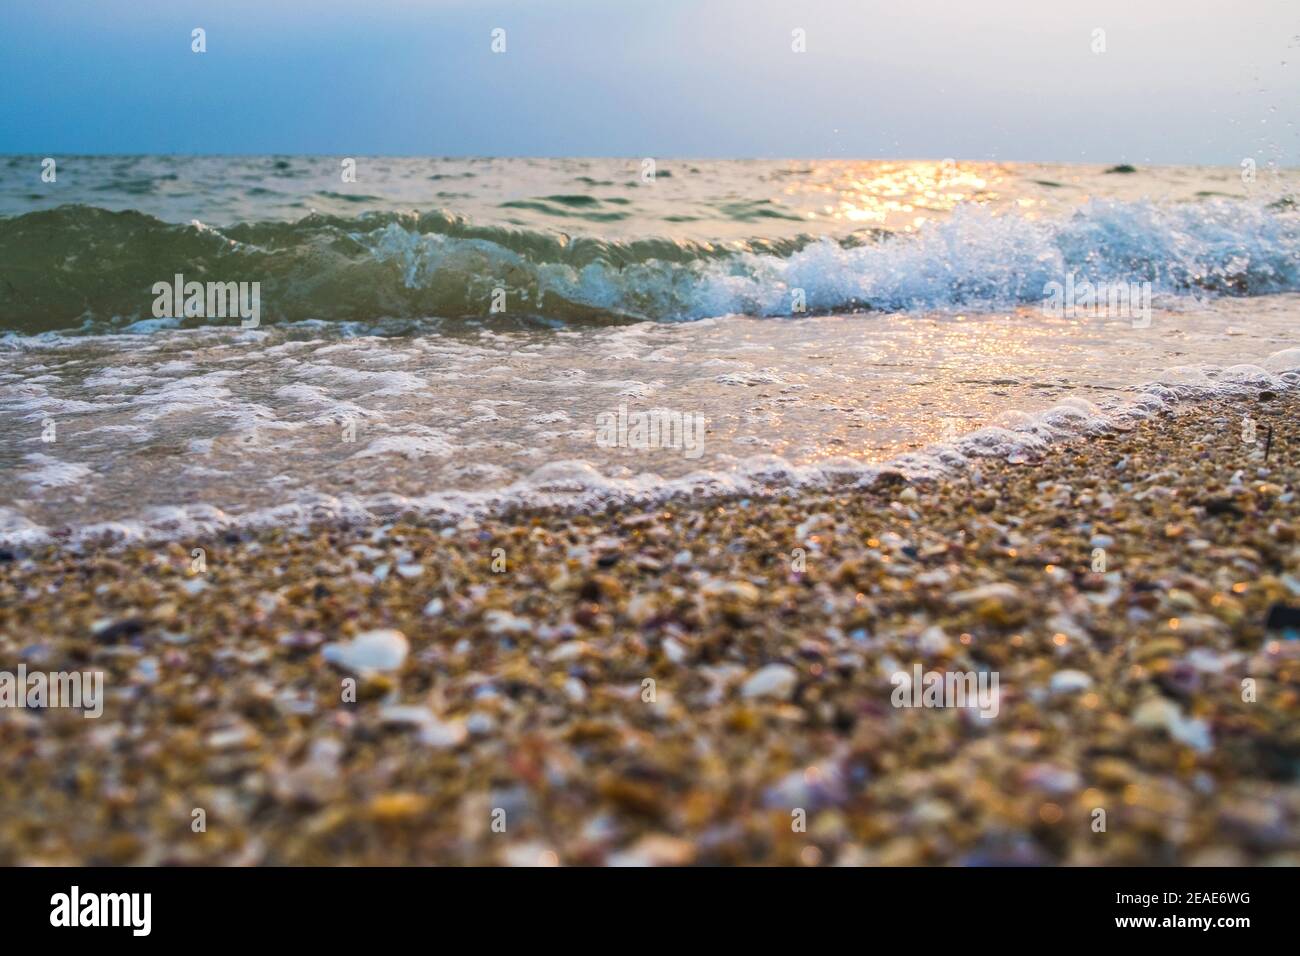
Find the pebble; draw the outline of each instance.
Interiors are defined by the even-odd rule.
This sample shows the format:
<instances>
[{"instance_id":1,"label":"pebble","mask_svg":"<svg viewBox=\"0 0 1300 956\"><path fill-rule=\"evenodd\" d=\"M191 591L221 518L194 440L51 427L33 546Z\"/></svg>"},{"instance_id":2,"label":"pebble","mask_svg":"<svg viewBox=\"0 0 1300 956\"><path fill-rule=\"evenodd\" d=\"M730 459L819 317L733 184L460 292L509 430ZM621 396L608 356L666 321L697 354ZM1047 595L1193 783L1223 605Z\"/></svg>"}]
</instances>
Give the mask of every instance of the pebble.
<instances>
[{"instance_id":1,"label":"pebble","mask_svg":"<svg viewBox=\"0 0 1300 956\"><path fill-rule=\"evenodd\" d=\"M1000 605L1017 606L1023 601L1022 592L1015 586L1009 583L999 582L956 592L949 597L950 603L959 608L992 602Z\"/></svg>"},{"instance_id":2,"label":"pebble","mask_svg":"<svg viewBox=\"0 0 1300 956\"><path fill-rule=\"evenodd\" d=\"M401 667L408 653L409 645L405 636L399 631L391 629L379 629L358 634L353 640L326 645L321 652L324 659L352 672L360 674L372 671L392 671Z\"/></svg>"},{"instance_id":3,"label":"pebble","mask_svg":"<svg viewBox=\"0 0 1300 956\"><path fill-rule=\"evenodd\" d=\"M477 711L470 714L466 719L465 726L469 734L476 736L485 736L493 733L497 726L497 722L492 715Z\"/></svg>"},{"instance_id":4,"label":"pebble","mask_svg":"<svg viewBox=\"0 0 1300 956\"><path fill-rule=\"evenodd\" d=\"M919 636L917 643L918 649L927 656L933 656L943 654L951 648L953 641L946 635L941 627L936 625L928 628Z\"/></svg>"},{"instance_id":5,"label":"pebble","mask_svg":"<svg viewBox=\"0 0 1300 956\"><path fill-rule=\"evenodd\" d=\"M741 689L742 697L749 698L770 697L783 700L788 699L793 694L798 682L798 673L791 666L775 663L766 666L752 674L745 682Z\"/></svg>"},{"instance_id":6,"label":"pebble","mask_svg":"<svg viewBox=\"0 0 1300 956\"><path fill-rule=\"evenodd\" d=\"M659 834L647 834L626 850L613 853L605 861L608 866L628 867L687 866L694 862L696 851L694 845L680 838Z\"/></svg>"},{"instance_id":7,"label":"pebble","mask_svg":"<svg viewBox=\"0 0 1300 956\"><path fill-rule=\"evenodd\" d=\"M504 610L494 609L486 612L484 619L487 629L492 635L527 634L533 630L533 623L527 619Z\"/></svg>"},{"instance_id":8,"label":"pebble","mask_svg":"<svg viewBox=\"0 0 1300 956\"><path fill-rule=\"evenodd\" d=\"M1052 675L1049 686L1052 693L1059 694L1076 693L1090 689L1093 683L1092 677L1087 673L1077 670L1066 669L1058 671Z\"/></svg>"},{"instance_id":9,"label":"pebble","mask_svg":"<svg viewBox=\"0 0 1300 956\"><path fill-rule=\"evenodd\" d=\"M1208 725L1204 721L1185 716L1179 706L1166 698L1151 698L1140 705L1131 717L1134 725L1141 728L1166 730L1172 738L1202 753L1210 751L1213 745Z\"/></svg>"}]
</instances>

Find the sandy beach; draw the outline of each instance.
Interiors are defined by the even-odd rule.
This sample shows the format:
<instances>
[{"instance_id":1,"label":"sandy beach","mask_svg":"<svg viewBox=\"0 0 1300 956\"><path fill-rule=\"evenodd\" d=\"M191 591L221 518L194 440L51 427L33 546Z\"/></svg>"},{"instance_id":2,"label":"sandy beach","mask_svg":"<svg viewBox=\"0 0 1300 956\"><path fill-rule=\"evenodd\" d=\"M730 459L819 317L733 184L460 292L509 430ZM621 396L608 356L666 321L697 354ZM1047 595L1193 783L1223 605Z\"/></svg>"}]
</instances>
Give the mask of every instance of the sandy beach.
<instances>
[{"instance_id":1,"label":"sandy beach","mask_svg":"<svg viewBox=\"0 0 1300 956\"><path fill-rule=\"evenodd\" d=\"M1292 627L1300 603L1295 398L1266 391L1248 398L1184 404L1134 428L1081 439L1019 464L989 459L958 479L916 484L887 474L873 490L674 504L657 509L581 516L529 513L449 528L410 524L237 535L83 554L46 550L0 554L0 660L5 670L103 672L103 716L88 720L78 708L0 710L0 864L1264 864L1299 863L1300 644ZM996 707L896 706L899 688L921 672L996 677Z\"/></svg>"}]
</instances>

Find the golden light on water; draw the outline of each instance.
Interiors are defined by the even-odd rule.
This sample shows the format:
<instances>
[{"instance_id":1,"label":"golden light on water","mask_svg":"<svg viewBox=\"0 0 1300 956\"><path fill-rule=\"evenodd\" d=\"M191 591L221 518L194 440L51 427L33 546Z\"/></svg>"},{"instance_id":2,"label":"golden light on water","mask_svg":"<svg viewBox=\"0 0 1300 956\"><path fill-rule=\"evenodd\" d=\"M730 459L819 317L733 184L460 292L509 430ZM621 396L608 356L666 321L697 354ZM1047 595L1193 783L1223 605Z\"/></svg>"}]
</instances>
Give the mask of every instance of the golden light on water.
<instances>
[{"instance_id":1,"label":"golden light on water","mask_svg":"<svg viewBox=\"0 0 1300 956\"><path fill-rule=\"evenodd\" d=\"M1032 312L1025 308L1013 316L948 315L918 316L893 313L879 328L885 333L886 348L880 348L881 338L859 344L847 337L832 357L820 353L819 337L791 345L809 355L809 365L786 373L785 387L799 387L803 402L775 401L764 406L762 416L749 419L751 431L777 434L763 443L766 451L805 463L845 457L881 463L934 442L952 440L987 425L1003 424L977 406L953 407L940 399L946 390L959 389L973 380L998 386L997 396L1031 408L1038 396L1024 374L1048 340L1057 341L1060 334L1044 323L1027 336L1021 316ZM879 399L869 387L855 394L834 390L847 374L862 375L865 381L896 368L905 368L918 400L897 401L897 395ZM855 316L816 319L828 332L838 332L830 326L863 327ZM777 361L782 346L765 346L751 350L756 364ZM910 343L906 356L890 350L888 336L905 335ZM800 427L802 421L811 421L810 408L819 412L817 429ZM828 420L822 413L830 409L839 413Z\"/></svg>"},{"instance_id":2,"label":"golden light on water","mask_svg":"<svg viewBox=\"0 0 1300 956\"><path fill-rule=\"evenodd\" d=\"M965 202L992 202L1001 198L997 188L1006 178L997 164L946 161L850 163L817 166L809 171L807 179L789 185L786 190L789 195L822 192L832 199L821 207L822 212L809 215L836 221L913 231L935 216L926 214L946 214ZM1020 198L1019 205L1034 205L1034 199Z\"/></svg>"}]
</instances>

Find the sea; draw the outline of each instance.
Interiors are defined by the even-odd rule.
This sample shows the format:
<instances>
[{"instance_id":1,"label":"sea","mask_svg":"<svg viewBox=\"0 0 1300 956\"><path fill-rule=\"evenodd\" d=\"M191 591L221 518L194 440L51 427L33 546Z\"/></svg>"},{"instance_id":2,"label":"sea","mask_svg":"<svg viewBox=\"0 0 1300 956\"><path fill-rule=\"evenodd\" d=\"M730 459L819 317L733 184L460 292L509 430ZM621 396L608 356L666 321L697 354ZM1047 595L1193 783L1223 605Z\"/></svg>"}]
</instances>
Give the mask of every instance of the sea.
<instances>
[{"instance_id":1,"label":"sea","mask_svg":"<svg viewBox=\"0 0 1300 956\"><path fill-rule=\"evenodd\" d=\"M869 487L885 469L923 478L970 469L991 456L1031 465L1052 445L1224 393L1290 389L1300 382L1300 173L1263 160L1236 167L1144 167L941 161L403 158L315 156L0 156L0 546L85 548L197 538L258 528L416 520L458 525L535 508L583 511Z\"/></svg>"}]
</instances>

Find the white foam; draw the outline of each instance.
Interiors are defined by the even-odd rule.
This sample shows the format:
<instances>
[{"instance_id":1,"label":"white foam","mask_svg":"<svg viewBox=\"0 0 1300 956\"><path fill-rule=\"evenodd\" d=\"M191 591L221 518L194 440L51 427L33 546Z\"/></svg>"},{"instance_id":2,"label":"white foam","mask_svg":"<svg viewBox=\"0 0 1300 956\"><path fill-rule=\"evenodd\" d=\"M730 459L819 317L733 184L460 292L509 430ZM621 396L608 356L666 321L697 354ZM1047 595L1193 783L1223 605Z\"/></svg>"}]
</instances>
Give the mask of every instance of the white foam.
<instances>
[{"instance_id":1,"label":"white foam","mask_svg":"<svg viewBox=\"0 0 1300 956\"><path fill-rule=\"evenodd\" d=\"M46 489L61 488L85 483L93 473L91 469L79 463L63 461L41 453L35 453L24 456L26 460L36 467L21 474L21 479L38 488Z\"/></svg>"},{"instance_id":2,"label":"white foam","mask_svg":"<svg viewBox=\"0 0 1300 956\"><path fill-rule=\"evenodd\" d=\"M1046 286L1073 272L1093 282L1149 282L1159 301L1245 287L1256 294L1300 289L1299 243L1294 214L1249 201L1210 199L1203 202L1163 204L1098 199L1062 217L1021 216L975 205L958 206L945 220L929 220L915 233L848 247L826 236L784 257L757 251L681 263L654 259L616 267L599 261L578 267L561 262L535 262L494 242L410 231L395 222L373 232L352 234L378 261L400 267L408 289L462 289L476 280L489 288L487 276L515 275L522 291L535 287L543 300L549 297L608 312L665 320L693 320L737 314L760 316L792 316L797 291L808 310L829 312L868 307L885 311L995 311L1042 301Z\"/></svg>"},{"instance_id":3,"label":"white foam","mask_svg":"<svg viewBox=\"0 0 1300 956\"><path fill-rule=\"evenodd\" d=\"M57 353L46 336L19 350L11 337L4 361L28 377L0 377L0 407L29 426L4 435L17 489L43 487L32 480L92 484L89 495L34 494L9 504L29 521L0 532L0 540L31 542L40 523L70 522L74 540L174 538L243 527L323 521L378 521L402 514L438 521L528 507L588 509L803 487L864 487L886 466L920 477L949 473L985 456L1024 462L1038 457L1055 441L1125 424L1184 400L1295 387L1300 348L1284 348L1261 360L1251 354L1262 343L1283 344L1296 320L1295 296L1223 302L1216 312L1148 331L1053 325L1032 314L967 324L935 318L823 317L792 324L741 318L678 325L650 324L573 334L408 337L240 343L231 332L184 330L159 335L66 338ZM595 416L622 403L645 412L648 394L669 411L704 414L709 423L703 460L595 446ZM608 340L679 356L672 364L637 365L644 355L608 366ZM961 438L898 454L934 433L944 415L967 425ZM53 449L36 444L49 407L67 411ZM131 387L131 393L88 402L69 399L89 378L102 388ZM1186 354L1217 357L1222 364L1187 364L1152 374L1147 363ZM1252 341L1223 338L1224 315L1252 317ZM1012 403L1028 406L1051 394L1041 412L995 411ZM345 416L357 424L354 445L338 429ZM1090 401L1068 397L1068 382L1086 390ZM51 460L23 459L40 448ZM84 453L85 466L60 460ZM207 504L171 508L179 500Z\"/></svg>"},{"instance_id":4,"label":"white foam","mask_svg":"<svg viewBox=\"0 0 1300 956\"><path fill-rule=\"evenodd\" d=\"M311 523L371 524L402 517L447 523L519 509L554 508L575 511L601 511L611 506L644 507L675 500L698 501L712 498L770 494L787 489L869 488L883 470L897 470L914 479L956 474L981 458L1016 460L1040 455L1056 443L1135 423L1179 402L1235 394L1265 386L1281 392L1300 389L1300 348L1275 353L1259 365L1196 369L1195 384L1151 384L1108 409L1073 398L1035 414L1010 411L1001 416L1002 424L978 428L952 441L937 443L882 464L867 464L851 459L833 459L802 466L771 455L742 459L726 470L699 471L671 481L649 472L616 478L581 460L552 461L504 488L485 491L443 491L420 496L385 494L372 497L310 493L271 508L233 516L210 506L182 506L156 510L140 520L98 523L75 530L67 541L72 546L146 541L158 537L196 538L227 530L285 526L302 528ZM0 509L0 542L29 546L50 540L49 533L17 515ZM360 454L441 454L444 446L433 438L402 439L391 435Z\"/></svg>"},{"instance_id":5,"label":"white foam","mask_svg":"<svg viewBox=\"0 0 1300 956\"><path fill-rule=\"evenodd\" d=\"M428 457L450 457L454 452L456 447L438 435L392 435L378 438L353 457L361 459L391 455L398 455L412 460Z\"/></svg>"}]
</instances>

